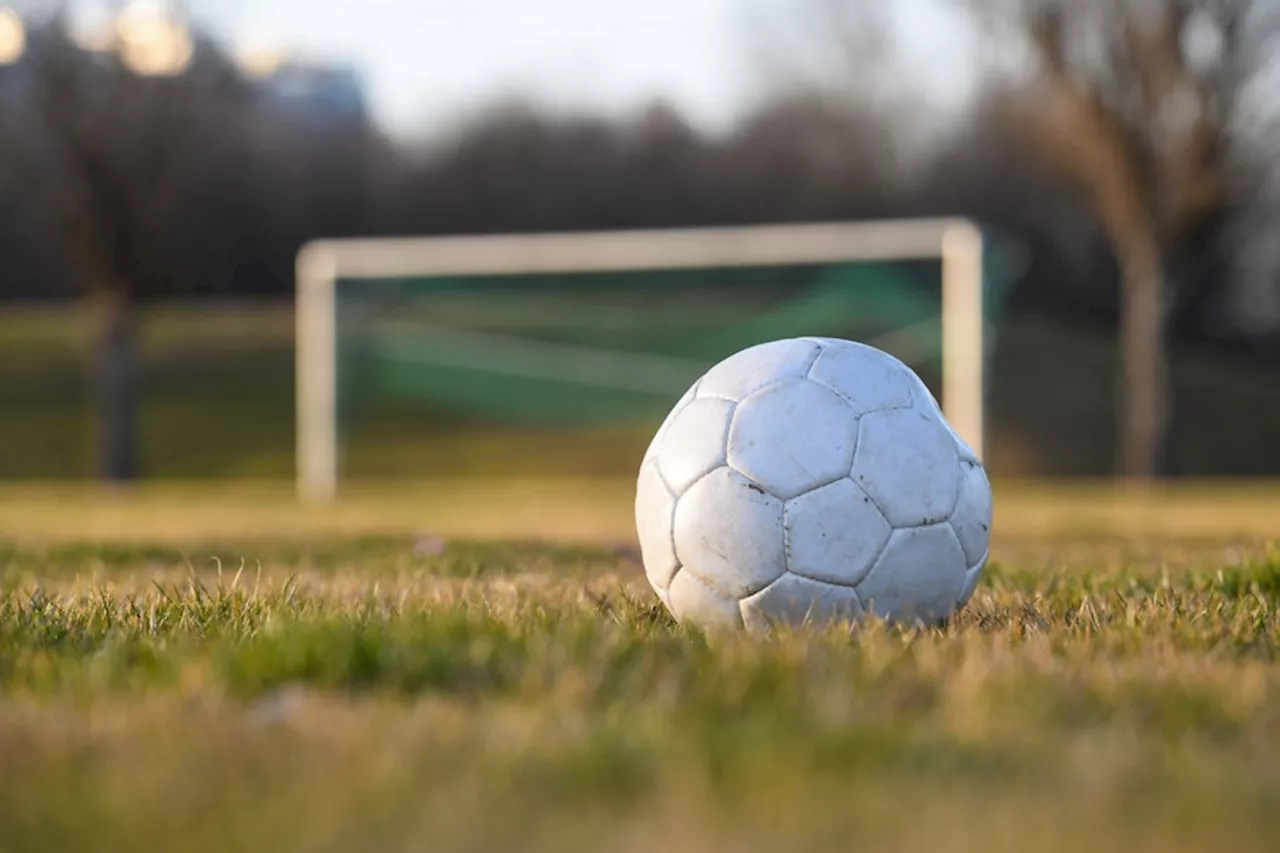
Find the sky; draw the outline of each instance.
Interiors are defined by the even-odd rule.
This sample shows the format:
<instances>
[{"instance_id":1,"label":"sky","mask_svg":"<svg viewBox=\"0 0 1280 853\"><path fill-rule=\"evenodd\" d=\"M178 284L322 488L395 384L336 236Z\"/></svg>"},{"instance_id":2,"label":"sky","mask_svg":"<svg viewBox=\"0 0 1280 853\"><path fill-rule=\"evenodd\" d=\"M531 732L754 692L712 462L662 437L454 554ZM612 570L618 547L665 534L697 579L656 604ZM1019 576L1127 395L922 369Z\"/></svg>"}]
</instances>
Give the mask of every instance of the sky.
<instances>
[{"instance_id":1,"label":"sky","mask_svg":"<svg viewBox=\"0 0 1280 853\"><path fill-rule=\"evenodd\" d=\"M820 37L821 28L812 11L816 0L186 0L192 16L227 43L265 47L281 46L306 56L354 64L363 77L375 116L394 134L416 134L457 118L460 113L506 94L525 94L556 105L603 110L625 109L659 96L684 108L695 121L714 127L728 123L766 79L753 46L769 40L772 29L791 37L791 49L802 51L804 38ZM937 12L938 0L898 0L907 53L925 86L945 100L963 90L954 68L963 58L953 25ZM113 0L80 0L84 16Z\"/></svg>"}]
</instances>

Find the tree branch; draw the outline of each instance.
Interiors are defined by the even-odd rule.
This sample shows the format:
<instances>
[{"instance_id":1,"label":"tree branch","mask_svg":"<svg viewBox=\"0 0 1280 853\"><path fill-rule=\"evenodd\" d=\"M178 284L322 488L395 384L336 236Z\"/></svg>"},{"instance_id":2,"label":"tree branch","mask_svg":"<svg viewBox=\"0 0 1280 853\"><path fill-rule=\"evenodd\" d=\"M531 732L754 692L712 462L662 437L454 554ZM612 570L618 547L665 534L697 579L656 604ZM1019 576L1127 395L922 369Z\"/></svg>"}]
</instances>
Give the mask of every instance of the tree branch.
<instances>
[{"instance_id":1,"label":"tree branch","mask_svg":"<svg viewBox=\"0 0 1280 853\"><path fill-rule=\"evenodd\" d=\"M1046 71L1055 78L1069 79L1071 75L1066 56L1064 28L1064 24L1061 13L1056 7L1043 6L1031 13L1028 28L1031 40Z\"/></svg>"}]
</instances>

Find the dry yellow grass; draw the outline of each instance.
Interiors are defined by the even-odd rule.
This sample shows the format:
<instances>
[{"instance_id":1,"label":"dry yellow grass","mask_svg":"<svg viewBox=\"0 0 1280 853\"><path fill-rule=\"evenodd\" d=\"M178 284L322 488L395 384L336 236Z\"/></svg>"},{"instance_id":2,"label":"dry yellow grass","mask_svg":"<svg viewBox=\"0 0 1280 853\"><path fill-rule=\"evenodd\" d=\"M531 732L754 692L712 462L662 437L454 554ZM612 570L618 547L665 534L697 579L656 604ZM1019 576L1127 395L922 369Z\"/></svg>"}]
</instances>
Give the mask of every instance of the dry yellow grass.
<instances>
[{"instance_id":1,"label":"dry yellow grass","mask_svg":"<svg viewBox=\"0 0 1280 853\"><path fill-rule=\"evenodd\" d=\"M152 484L116 491L78 485L0 485L0 539L24 542L70 540L184 542L267 536L291 537L426 532L452 537L519 539L618 543L632 540L634 481L628 478L487 478L467 477L410 484L349 484L338 503L325 507L300 507L289 485L276 482L197 484ZM1014 481L996 483L996 543L1020 541L1056 542L1104 538L1167 539L1174 542L1235 541L1255 542L1280 537L1280 483L1187 482L1143 492L1101 482L1068 486Z\"/></svg>"}]
</instances>

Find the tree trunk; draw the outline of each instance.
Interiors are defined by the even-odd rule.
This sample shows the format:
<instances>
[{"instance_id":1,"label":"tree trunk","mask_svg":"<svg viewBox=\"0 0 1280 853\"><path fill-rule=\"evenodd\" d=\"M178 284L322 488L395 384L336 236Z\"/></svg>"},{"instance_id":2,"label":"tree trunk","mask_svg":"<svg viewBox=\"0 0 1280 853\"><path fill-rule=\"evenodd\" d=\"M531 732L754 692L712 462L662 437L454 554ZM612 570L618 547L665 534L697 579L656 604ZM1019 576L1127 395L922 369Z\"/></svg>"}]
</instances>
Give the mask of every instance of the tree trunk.
<instances>
[{"instance_id":1,"label":"tree trunk","mask_svg":"<svg viewBox=\"0 0 1280 853\"><path fill-rule=\"evenodd\" d=\"M1121 475L1132 482L1151 482L1164 473L1166 445L1170 415L1170 388L1166 346L1166 285L1160 250L1153 239L1137 238L1122 246L1120 341L1122 369L1120 387L1119 425Z\"/></svg>"},{"instance_id":2,"label":"tree trunk","mask_svg":"<svg viewBox=\"0 0 1280 853\"><path fill-rule=\"evenodd\" d=\"M95 406L97 467L100 478L110 483L123 483L136 479L139 473L137 447L138 369L135 307L129 295L118 288L104 288L90 296L95 330L92 360L92 392Z\"/></svg>"}]
</instances>

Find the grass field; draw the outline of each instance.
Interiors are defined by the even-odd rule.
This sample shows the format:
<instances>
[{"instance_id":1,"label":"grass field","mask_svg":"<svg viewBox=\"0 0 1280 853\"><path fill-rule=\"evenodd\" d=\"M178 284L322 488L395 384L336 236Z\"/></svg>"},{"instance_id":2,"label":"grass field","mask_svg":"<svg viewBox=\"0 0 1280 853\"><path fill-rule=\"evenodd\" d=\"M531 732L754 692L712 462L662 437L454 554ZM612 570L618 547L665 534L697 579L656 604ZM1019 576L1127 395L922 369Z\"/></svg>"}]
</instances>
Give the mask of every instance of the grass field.
<instances>
[{"instance_id":1,"label":"grass field","mask_svg":"<svg viewBox=\"0 0 1280 853\"><path fill-rule=\"evenodd\" d=\"M632 547L628 484L595 479L356 488L335 508L300 510L277 485L158 486L118 495L57 486L0 488L0 850L552 851L1077 851L1273 851L1280 828L1280 547L1280 487L1205 484L1151 496L1080 485L1070 491L998 481L993 565L970 607L949 627L920 633L870 624L854 633L796 631L768 638L704 636L671 623L647 591Z\"/></svg>"},{"instance_id":2,"label":"grass field","mask_svg":"<svg viewBox=\"0 0 1280 853\"><path fill-rule=\"evenodd\" d=\"M145 326L142 443L149 483L115 492L74 482L91 470L82 327L60 312L17 312L0 322L0 851L316 851L785 853L839 851L1274 851L1280 827L1280 484L1189 482L1151 494L1082 482L1066 487L997 478L993 563L971 606L948 628L921 632L868 624L855 633L794 631L769 638L709 637L676 625L656 606L636 558L631 512L635 465L646 431L562 434L429 424L419 415L382 411L353 434L340 504L300 509L291 496L293 396L288 308L156 311ZM1107 346L1031 324L1003 331L993 402L996 471L1105 470L1113 354ZM1196 416L1179 419L1175 456L1191 469L1257 474L1273 470L1280 405L1275 378L1201 360L1179 368L1180 391Z\"/></svg>"}]
</instances>

